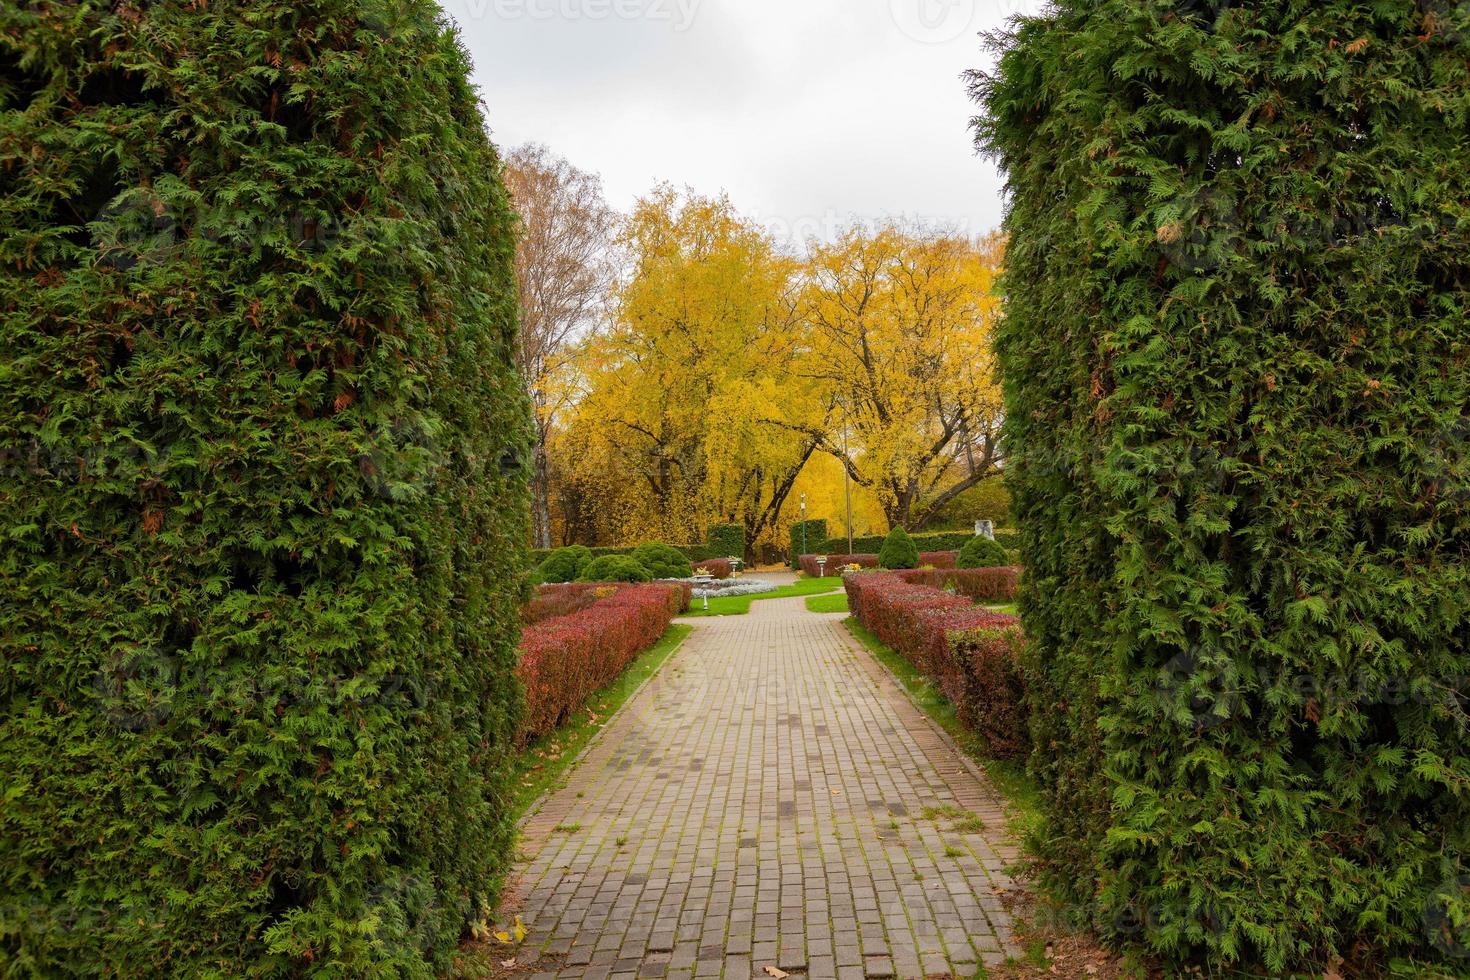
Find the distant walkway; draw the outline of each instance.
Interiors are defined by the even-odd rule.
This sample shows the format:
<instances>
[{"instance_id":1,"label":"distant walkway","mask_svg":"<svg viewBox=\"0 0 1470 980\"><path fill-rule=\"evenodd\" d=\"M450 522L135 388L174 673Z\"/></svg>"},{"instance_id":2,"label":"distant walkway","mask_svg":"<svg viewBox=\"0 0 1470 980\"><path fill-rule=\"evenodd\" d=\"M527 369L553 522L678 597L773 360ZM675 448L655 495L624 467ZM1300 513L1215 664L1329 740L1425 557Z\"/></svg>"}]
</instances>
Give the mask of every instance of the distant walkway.
<instances>
[{"instance_id":1,"label":"distant walkway","mask_svg":"<svg viewBox=\"0 0 1470 980\"><path fill-rule=\"evenodd\" d=\"M800 598L757 601L748 616L698 620L687 643L606 731L560 790L527 824L520 909L535 944L564 956L559 977L755 977L768 966L814 978L964 976L1006 959L1011 929L997 893L1011 884L1003 869L1017 854L1005 840L1003 810L995 796L841 625L841 616L808 614Z\"/></svg>"}]
</instances>

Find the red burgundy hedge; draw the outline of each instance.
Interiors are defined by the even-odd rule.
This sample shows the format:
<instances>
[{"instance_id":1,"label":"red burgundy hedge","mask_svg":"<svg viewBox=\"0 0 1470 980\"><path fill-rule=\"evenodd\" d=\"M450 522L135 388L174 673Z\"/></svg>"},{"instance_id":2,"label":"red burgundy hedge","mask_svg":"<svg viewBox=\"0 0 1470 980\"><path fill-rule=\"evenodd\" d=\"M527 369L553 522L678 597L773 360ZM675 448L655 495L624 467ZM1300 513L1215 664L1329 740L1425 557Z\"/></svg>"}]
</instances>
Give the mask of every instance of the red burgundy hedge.
<instances>
[{"instance_id":1,"label":"red burgundy hedge","mask_svg":"<svg viewBox=\"0 0 1470 980\"><path fill-rule=\"evenodd\" d=\"M680 584L658 583L647 585L602 585L580 584L542 586L526 609L518 674L525 688L525 705L520 731L523 745L556 729L595 692L615 680L638 656L656 643L666 631L672 618L689 606L689 587ZM560 609L568 611L536 620L535 616Z\"/></svg>"},{"instance_id":2,"label":"red burgundy hedge","mask_svg":"<svg viewBox=\"0 0 1470 980\"><path fill-rule=\"evenodd\" d=\"M943 568L907 570L894 573L910 584L922 585L941 590L951 590L977 603L1001 604L1013 602L1016 596L1020 572L1018 567L1003 566L999 567L968 569L947 569Z\"/></svg>"},{"instance_id":3,"label":"red burgundy hedge","mask_svg":"<svg viewBox=\"0 0 1470 980\"><path fill-rule=\"evenodd\" d=\"M1016 656L1022 639L1018 619L979 607L969 599L922 583L932 573L912 572L864 572L844 577L851 611L860 623L934 681L944 695L955 704L960 722L983 738L991 755L1004 758L1023 757L1029 745L1023 698L1024 688ZM1015 569L976 569L947 574L974 579L973 573L993 573Z\"/></svg>"},{"instance_id":4,"label":"red burgundy hedge","mask_svg":"<svg viewBox=\"0 0 1470 980\"><path fill-rule=\"evenodd\" d=\"M879 560L877 554L829 554L825 568L826 574L833 575L851 565L856 564L863 568L878 568ZM801 570L810 577L819 577L817 560L820 555L803 555L798 559Z\"/></svg>"},{"instance_id":5,"label":"red burgundy hedge","mask_svg":"<svg viewBox=\"0 0 1470 980\"><path fill-rule=\"evenodd\" d=\"M714 579L723 580L730 578L734 571L733 563L727 559L711 559L696 563L693 567L696 572L703 571L711 575Z\"/></svg>"}]
</instances>

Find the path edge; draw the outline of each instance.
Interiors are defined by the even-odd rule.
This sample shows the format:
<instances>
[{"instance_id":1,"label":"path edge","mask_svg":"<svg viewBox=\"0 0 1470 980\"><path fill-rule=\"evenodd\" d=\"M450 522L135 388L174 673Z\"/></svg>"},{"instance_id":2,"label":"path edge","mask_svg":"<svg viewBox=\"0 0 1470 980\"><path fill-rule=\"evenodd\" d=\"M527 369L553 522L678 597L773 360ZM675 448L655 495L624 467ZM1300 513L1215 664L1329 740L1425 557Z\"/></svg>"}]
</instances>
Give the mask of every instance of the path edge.
<instances>
[{"instance_id":1,"label":"path edge","mask_svg":"<svg viewBox=\"0 0 1470 980\"><path fill-rule=\"evenodd\" d=\"M663 674L670 664L684 649L697 627L690 623L681 623L676 619L671 621L670 625L687 625L692 628L665 659L662 664L632 691L619 708L606 718L599 728L567 766L564 773L568 776L581 765L615 722L641 698L648 687ZM517 822L518 831L523 839L529 825L553 796L566 786L564 781L561 785L552 785L536 798Z\"/></svg>"}]
</instances>

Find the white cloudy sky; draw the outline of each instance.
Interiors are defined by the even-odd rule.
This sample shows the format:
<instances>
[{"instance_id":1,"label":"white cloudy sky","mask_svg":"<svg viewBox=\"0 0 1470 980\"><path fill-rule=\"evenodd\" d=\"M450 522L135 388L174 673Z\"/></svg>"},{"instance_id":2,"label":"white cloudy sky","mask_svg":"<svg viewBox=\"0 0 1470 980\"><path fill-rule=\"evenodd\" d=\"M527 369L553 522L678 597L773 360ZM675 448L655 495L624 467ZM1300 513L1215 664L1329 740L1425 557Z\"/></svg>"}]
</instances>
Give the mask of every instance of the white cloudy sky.
<instances>
[{"instance_id":1,"label":"white cloudy sky","mask_svg":"<svg viewBox=\"0 0 1470 980\"><path fill-rule=\"evenodd\" d=\"M1039 11L1043 0L440 0L444 10L458 22L470 49L496 141L504 146L539 141L604 178L610 202L623 209L661 179L710 195L725 189L739 209L798 241L811 234L822 237L851 217L909 216L950 224L974 235L998 226L1002 216L1001 179L992 163L974 154L966 124L973 113L960 72L989 62L978 36L1017 13Z\"/></svg>"}]
</instances>

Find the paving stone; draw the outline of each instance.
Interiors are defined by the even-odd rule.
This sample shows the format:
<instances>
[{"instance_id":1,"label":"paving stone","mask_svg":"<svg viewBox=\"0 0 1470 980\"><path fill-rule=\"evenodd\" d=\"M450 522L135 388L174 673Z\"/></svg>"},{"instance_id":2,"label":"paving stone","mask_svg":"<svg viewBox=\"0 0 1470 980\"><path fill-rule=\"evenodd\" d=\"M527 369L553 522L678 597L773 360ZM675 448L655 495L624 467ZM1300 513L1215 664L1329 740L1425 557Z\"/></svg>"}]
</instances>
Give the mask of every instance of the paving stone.
<instances>
[{"instance_id":1,"label":"paving stone","mask_svg":"<svg viewBox=\"0 0 1470 980\"><path fill-rule=\"evenodd\" d=\"M699 620L684 646L610 724L567 780L523 828L527 861L519 867L521 915L533 934L568 955L560 976L605 980L610 976L759 977L767 964L816 980L975 972L976 957L990 966L1016 954L1008 918L992 889L1016 887L1004 871L1017 849L1004 835L1004 803L833 616L808 613L802 599L757 601L748 616ZM981 815L986 829L962 836L916 816L929 806L955 806ZM948 846L963 846L973 857L939 860ZM551 833L558 823L582 825L577 835Z\"/></svg>"}]
</instances>

